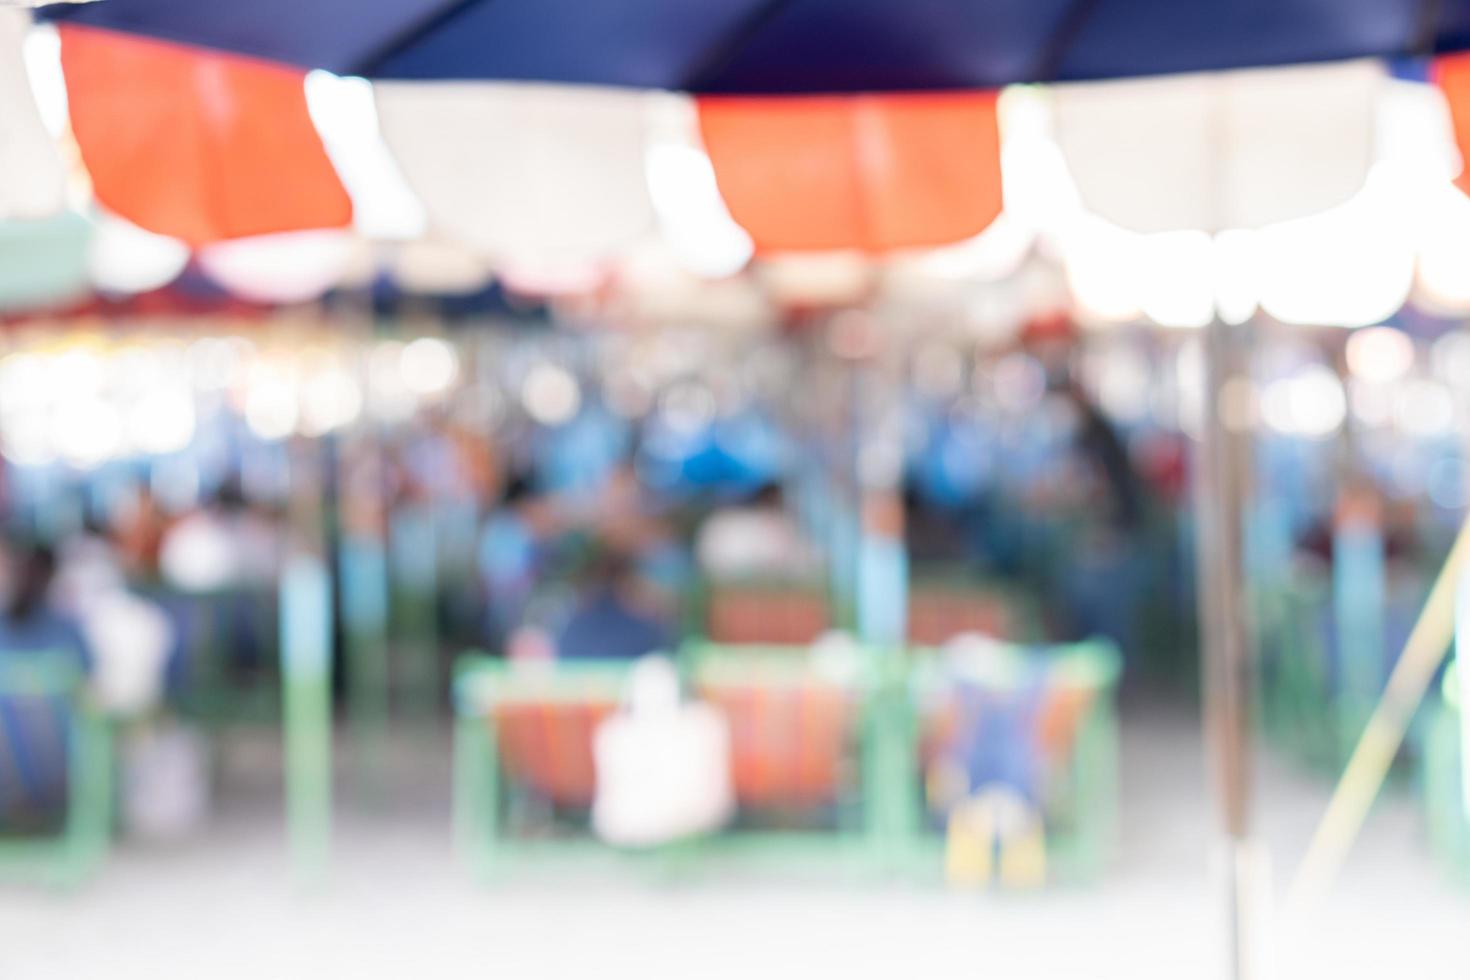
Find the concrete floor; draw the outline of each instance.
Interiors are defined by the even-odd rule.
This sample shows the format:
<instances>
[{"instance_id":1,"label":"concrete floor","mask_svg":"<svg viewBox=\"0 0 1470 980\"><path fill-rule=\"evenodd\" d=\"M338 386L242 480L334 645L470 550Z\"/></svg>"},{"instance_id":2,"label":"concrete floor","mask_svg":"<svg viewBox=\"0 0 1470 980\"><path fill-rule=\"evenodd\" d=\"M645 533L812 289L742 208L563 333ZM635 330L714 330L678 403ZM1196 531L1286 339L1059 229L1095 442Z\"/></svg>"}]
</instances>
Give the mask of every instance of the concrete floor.
<instances>
[{"instance_id":1,"label":"concrete floor","mask_svg":"<svg viewBox=\"0 0 1470 980\"><path fill-rule=\"evenodd\" d=\"M390 977L508 976L513 977L1123 977L1196 978L1223 975L1221 907L1211 873L1211 821L1198 725L1187 715L1128 710L1124 717L1124 833L1116 870L1097 886L1022 896L967 895L910 886L867 886L766 877L664 886L616 874L548 874L487 890L470 885L452 862L449 847L447 742L400 745L382 806L367 809L344 792L330 877L312 890L293 885L280 826L275 749L269 742L236 744L221 812L200 839L166 848L122 844L98 878L73 894L0 889L0 980L227 978ZM1281 977L1470 977L1470 895L1456 890L1430 861L1413 799L1393 795L1376 809L1331 901L1275 960ZM1298 861L1329 789L1323 781L1267 758L1260 774L1261 834L1281 880Z\"/></svg>"}]
</instances>

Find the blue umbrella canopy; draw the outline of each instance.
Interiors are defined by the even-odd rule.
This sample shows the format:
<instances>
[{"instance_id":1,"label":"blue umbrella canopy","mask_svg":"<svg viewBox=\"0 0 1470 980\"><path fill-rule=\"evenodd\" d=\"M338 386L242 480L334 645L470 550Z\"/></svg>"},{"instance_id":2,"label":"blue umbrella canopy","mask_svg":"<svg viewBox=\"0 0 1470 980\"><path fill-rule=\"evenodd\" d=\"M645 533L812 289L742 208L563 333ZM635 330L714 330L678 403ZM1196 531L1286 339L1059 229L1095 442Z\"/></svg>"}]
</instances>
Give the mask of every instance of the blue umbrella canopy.
<instances>
[{"instance_id":1,"label":"blue umbrella canopy","mask_svg":"<svg viewBox=\"0 0 1470 980\"><path fill-rule=\"evenodd\" d=\"M1470 44L1470 0L1109 0L621 0L615 3L564 0L104 0L98 3L47 7L48 16L347 74L388 79L501 79L661 88L707 93L791 93L983 88L1030 81L1083 80L1460 50Z\"/></svg>"}]
</instances>

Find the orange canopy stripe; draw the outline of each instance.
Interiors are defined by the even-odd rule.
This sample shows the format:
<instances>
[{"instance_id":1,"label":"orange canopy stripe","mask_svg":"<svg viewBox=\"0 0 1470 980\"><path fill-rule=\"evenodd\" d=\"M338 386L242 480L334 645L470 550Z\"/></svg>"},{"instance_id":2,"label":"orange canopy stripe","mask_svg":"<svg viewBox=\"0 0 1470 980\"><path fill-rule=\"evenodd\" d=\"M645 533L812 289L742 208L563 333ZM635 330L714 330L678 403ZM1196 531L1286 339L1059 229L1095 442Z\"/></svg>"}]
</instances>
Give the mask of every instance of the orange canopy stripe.
<instances>
[{"instance_id":1,"label":"orange canopy stripe","mask_svg":"<svg viewBox=\"0 0 1470 980\"><path fill-rule=\"evenodd\" d=\"M194 246L240 237L349 225L353 208L308 114L303 72L265 62L65 23L58 28L73 131L99 201L110 210L150 231L177 237Z\"/></svg>"},{"instance_id":2,"label":"orange canopy stripe","mask_svg":"<svg viewBox=\"0 0 1470 980\"><path fill-rule=\"evenodd\" d=\"M1455 142L1463 160L1470 161L1470 53L1441 56L1434 60L1432 72L1433 80L1443 92L1450 111L1455 133ZM1470 166L1465 166L1455 181L1460 190L1470 193Z\"/></svg>"},{"instance_id":3,"label":"orange canopy stripe","mask_svg":"<svg viewBox=\"0 0 1470 980\"><path fill-rule=\"evenodd\" d=\"M799 97L706 97L698 100L700 127L722 193L733 217L749 232L761 252L856 249L871 253L952 243L980 234L998 215L1002 204L996 93L976 91Z\"/></svg>"}]
</instances>

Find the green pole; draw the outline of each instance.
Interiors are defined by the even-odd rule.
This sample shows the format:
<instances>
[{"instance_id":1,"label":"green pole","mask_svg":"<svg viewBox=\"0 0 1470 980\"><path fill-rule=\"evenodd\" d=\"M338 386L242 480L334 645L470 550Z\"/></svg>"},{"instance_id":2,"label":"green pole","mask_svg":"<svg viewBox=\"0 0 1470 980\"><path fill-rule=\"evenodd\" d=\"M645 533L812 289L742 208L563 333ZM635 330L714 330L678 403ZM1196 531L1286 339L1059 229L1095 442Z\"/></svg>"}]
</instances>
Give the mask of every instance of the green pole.
<instances>
[{"instance_id":1,"label":"green pole","mask_svg":"<svg viewBox=\"0 0 1470 980\"><path fill-rule=\"evenodd\" d=\"M300 554L290 560L281 581L281 643L284 713L286 819L292 860L296 874L304 881L319 880L326 872L330 847L332 791L331 766L331 584L322 562L315 556Z\"/></svg>"},{"instance_id":2,"label":"green pole","mask_svg":"<svg viewBox=\"0 0 1470 980\"><path fill-rule=\"evenodd\" d=\"M873 713L868 746L868 780L869 828L880 865L896 864L911 848L920 825L917 789L919 784L912 711L905 667L909 586L901 487L903 456L902 397L902 351L895 345L877 342L866 359L853 364L854 468L859 501L856 583L856 622L858 637L873 657L879 678L870 709Z\"/></svg>"}]
</instances>

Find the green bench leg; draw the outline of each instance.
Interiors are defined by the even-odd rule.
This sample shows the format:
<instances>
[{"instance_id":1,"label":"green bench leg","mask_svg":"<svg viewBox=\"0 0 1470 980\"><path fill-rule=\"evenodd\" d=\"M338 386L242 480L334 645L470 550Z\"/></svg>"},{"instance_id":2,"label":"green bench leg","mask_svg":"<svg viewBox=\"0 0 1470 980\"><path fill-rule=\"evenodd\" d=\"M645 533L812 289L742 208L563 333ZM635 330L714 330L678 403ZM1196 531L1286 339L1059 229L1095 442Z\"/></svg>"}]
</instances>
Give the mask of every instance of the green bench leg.
<instances>
[{"instance_id":1,"label":"green bench leg","mask_svg":"<svg viewBox=\"0 0 1470 980\"><path fill-rule=\"evenodd\" d=\"M499 813L500 777L493 729L486 718L459 712L456 721L454 744L454 824L456 849L460 859L477 879L486 879L492 874L499 836Z\"/></svg>"}]
</instances>

